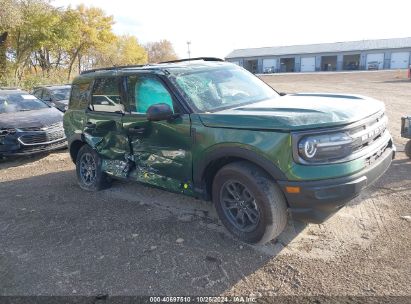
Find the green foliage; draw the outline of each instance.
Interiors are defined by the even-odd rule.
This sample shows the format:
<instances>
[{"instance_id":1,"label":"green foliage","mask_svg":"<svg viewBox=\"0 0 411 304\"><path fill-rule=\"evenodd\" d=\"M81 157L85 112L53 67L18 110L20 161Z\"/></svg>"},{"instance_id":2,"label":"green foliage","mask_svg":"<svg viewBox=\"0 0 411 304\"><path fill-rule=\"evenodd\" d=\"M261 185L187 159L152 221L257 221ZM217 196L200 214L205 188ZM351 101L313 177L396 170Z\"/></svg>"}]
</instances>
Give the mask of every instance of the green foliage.
<instances>
[{"instance_id":1,"label":"green foliage","mask_svg":"<svg viewBox=\"0 0 411 304\"><path fill-rule=\"evenodd\" d=\"M52 5L49 0L0 0L0 36L4 33L8 33L6 41L0 43L0 84L27 88L41 84L66 82L72 78L74 73L86 69L105 66L140 64L147 63L149 56L153 60L169 60L177 58L170 42L164 40L157 43L151 43L149 48L144 48L134 36L124 35L117 36L113 32L112 27L114 23L113 16L106 15L104 11L99 8L80 5L75 8L57 8ZM150 49L151 55L146 54Z\"/></svg>"},{"instance_id":2,"label":"green foliage","mask_svg":"<svg viewBox=\"0 0 411 304\"><path fill-rule=\"evenodd\" d=\"M145 50L138 42L137 37L127 35L117 36L113 43L108 44L103 48L96 51L96 55L99 66L117 66L128 65L145 64L147 61L147 54Z\"/></svg>"},{"instance_id":3,"label":"green foliage","mask_svg":"<svg viewBox=\"0 0 411 304\"><path fill-rule=\"evenodd\" d=\"M15 0L0 0L0 32L8 31L16 27L22 23L22 16L18 6L16 5L17 1Z\"/></svg>"}]
</instances>

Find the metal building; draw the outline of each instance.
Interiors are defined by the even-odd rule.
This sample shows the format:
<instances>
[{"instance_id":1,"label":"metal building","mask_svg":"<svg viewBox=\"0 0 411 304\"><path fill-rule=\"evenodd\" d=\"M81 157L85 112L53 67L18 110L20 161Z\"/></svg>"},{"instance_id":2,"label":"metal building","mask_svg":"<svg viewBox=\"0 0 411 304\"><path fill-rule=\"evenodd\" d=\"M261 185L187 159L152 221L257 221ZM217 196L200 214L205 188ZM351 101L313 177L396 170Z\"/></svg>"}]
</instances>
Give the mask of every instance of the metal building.
<instances>
[{"instance_id":1,"label":"metal building","mask_svg":"<svg viewBox=\"0 0 411 304\"><path fill-rule=\"evenodd\" d=\"M317 44L271 47L240 49L234 50L225 58L227 61L235 63L254 73L302 72L327 71L361 70L402 69L406 68L410 65L411 47L411 37L405 38L354 41Z\"/></svg>"}]
</instances>

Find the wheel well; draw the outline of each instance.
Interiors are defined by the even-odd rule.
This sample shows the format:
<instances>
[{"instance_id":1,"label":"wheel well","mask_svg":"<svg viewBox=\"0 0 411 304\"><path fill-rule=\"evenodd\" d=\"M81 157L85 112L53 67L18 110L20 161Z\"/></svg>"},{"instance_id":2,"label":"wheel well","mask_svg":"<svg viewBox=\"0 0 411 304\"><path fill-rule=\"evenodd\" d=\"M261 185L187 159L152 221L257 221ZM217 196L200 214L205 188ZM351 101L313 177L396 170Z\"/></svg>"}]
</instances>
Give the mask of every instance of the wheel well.
<instances>
[{"instance_id":1,"label":"wheel well","mask_svg":"<svg viewBox=\"0 0 411 304\"><path fill-rule=\"evenodd\" d=\"M70 146L70 155L73 162L76 163L77 156L80 149L85 143L79 140L75 140L77 141L72 142Z\"/></svg>"},{"instance_id":2,"label":"wheel well","mask_svg":"<svg viewBox=\"0 0 411 304\"><path fill-rule=\"evenodd\" d=\"M252 164L260 169L265 172L268 176L272 177L272 175L263 168L257 164L249 160L239 157L223 157L218 159L217 159L210 162L207 166L204 171L203 177L203 181L205 185L206 195L206 199L212 199L212 185L214 177L221 168L230 163L241 161L245 161Z\"/></svg>"}]
</instances>

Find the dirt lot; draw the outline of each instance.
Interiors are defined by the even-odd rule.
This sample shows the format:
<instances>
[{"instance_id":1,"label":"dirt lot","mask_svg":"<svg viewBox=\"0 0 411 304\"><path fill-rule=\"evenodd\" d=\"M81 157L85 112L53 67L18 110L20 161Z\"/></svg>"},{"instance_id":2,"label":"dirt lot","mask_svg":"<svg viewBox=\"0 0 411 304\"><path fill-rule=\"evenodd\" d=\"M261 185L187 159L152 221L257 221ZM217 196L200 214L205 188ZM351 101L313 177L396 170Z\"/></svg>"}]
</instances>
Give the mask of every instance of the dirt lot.
<instances>
[{"instance_id":1,"label":"dirt lot","mask_svg":"<svg viewBox=\"0 0 411 304\"><path fill-rule=\"evenodd\" d=\"M368 95L385 101L390 122L389 126L399 150L396 160L382 179L322 225L307 225L291 222L277 242L262 246L249 246L232 239L218 222L212 206L200 201L135 184L117 182L111 189L96 193L83 192L77 185L73 166L66 151L44 156L4 161L0 162L0 295L95 295L99 294L120 295L274 295L396 295L411 296L411 221L406 217L411 215L411 162L402 151L405 141L399 137L400 115L411 114L411 82L405 80L405 71L326 74L306 74L267 76L263 78L280 92L348 92Z\"/></svg>"}]
</instances>

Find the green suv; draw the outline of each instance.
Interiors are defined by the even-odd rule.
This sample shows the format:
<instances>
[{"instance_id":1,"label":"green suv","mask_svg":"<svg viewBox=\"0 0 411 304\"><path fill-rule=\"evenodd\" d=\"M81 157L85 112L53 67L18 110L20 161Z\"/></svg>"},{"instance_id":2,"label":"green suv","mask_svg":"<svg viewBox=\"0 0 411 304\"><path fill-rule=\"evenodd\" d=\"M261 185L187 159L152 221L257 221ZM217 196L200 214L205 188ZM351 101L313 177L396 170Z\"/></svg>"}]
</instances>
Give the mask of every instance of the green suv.
<instances>
[{"instance_id":1,"label":"green suv","mask_svg":"<svg viewBox=\"0 0 411 304\"><path fill-rule=\"evenodd\" d=\"M387 127L383 102L357 95L333 94L280 94L243 68L215 58L202 58L142 66L114 67L84 72L73 81L68 109L64 116L64 125L71 157L76 166L78 180L81 188L96 191L110 186L112 179L130 180L203 199L213 201L221 221L230 232L242 241L253 243L264 243L278 236L285 227L289 212L294 219L317 223L321 222L337 211L383 174L388 169L395 154L395 148Z\"/></svg>"}]
</instances>

